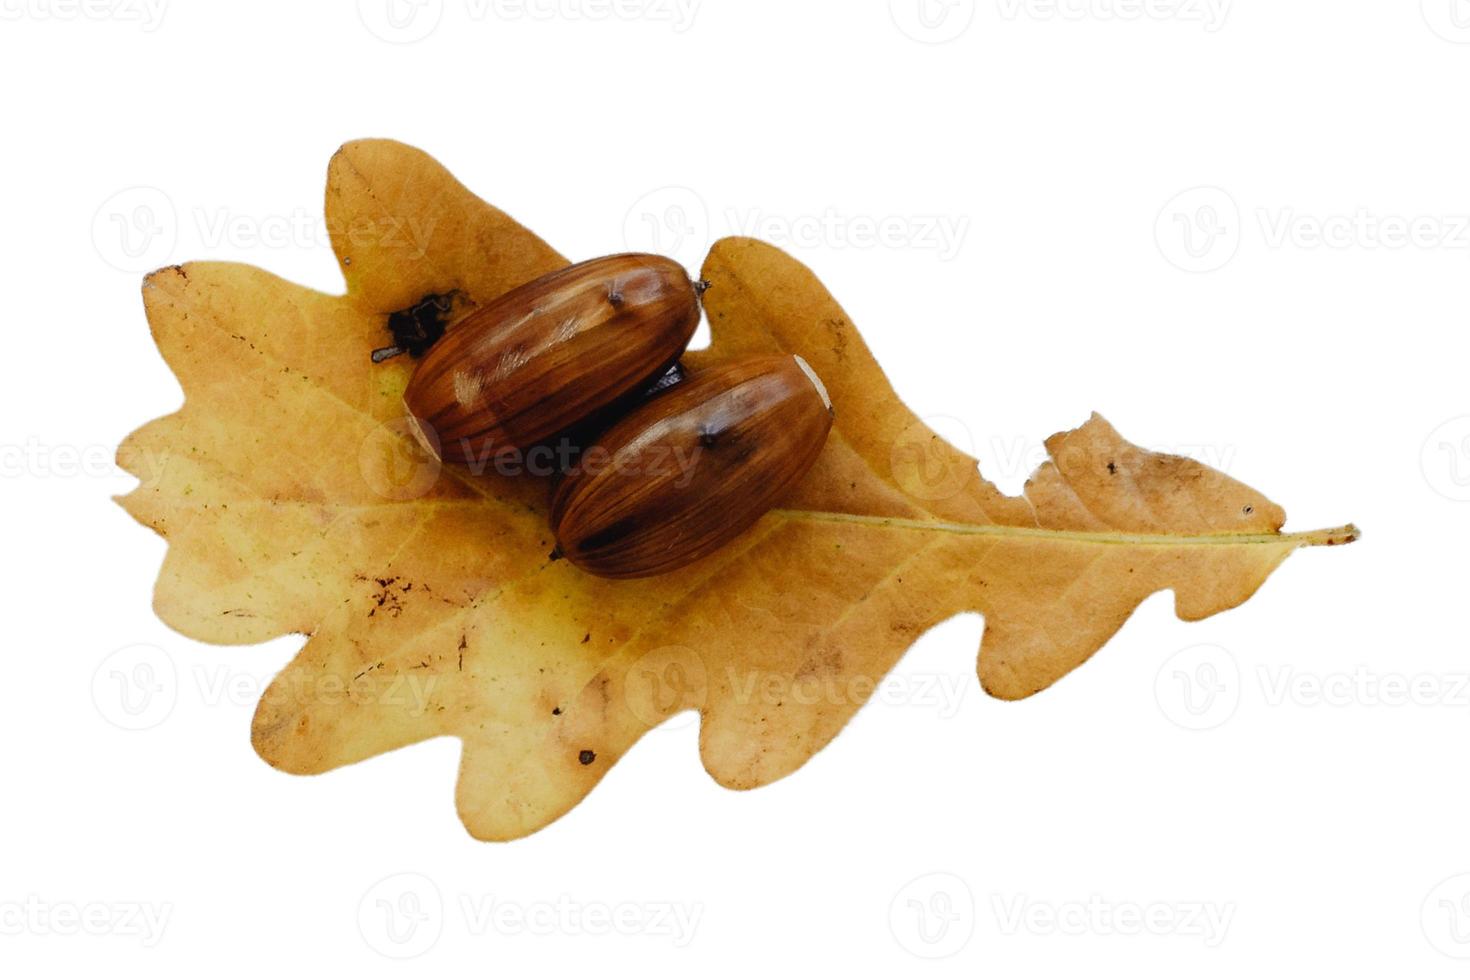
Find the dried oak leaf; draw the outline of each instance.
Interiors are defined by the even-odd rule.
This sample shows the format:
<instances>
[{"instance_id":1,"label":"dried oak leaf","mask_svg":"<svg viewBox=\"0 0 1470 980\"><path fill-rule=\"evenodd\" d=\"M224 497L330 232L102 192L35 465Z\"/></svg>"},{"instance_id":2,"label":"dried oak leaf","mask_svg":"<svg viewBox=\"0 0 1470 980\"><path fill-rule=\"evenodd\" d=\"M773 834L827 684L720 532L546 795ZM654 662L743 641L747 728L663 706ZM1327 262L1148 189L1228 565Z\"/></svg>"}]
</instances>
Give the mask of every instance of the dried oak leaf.
<instances>
[{"instance_id":1,"label":"dried oak leaf","mask_svg":"<svg viewBox=\"0 0 1470 980\"><path fill-rule=\"evenodd\" d=\"M573 807L644 732L678 710L699 709L703 765L721 785L753 788L793 772L831 739L919 634L958 612L985 614L979 678L992 695L1019 699L1043 689L1089 658L1151 593L1172 588L1180 617L1196 620L1244 602L1295 547L1353 540L1354 529L1282 535L1283 511L1255 491L1196 462L1132 447L1099 417L1046 442L1050 457L1016 498L981 480L975 461L941 441L899 402L850 320L809 271L779 249L744 238L716 242L703 269L714 345L686 358L691 366L750 351L801 353L827 382L838 420L820 462L794 495L731 546L680 572L632 583L598 580L550 557L543 480L441 469L406 435L400 398L413 364L406 358L374 366L367 352L388 342L388 315L441 296L466 309L567 262L539 238L474 196L423 152L386 140L346 144L330 164L325 213L348 293L326 296L242 264L195 263L149 275L143 293L153 336L186 393L183 409L134 432L119 449L119 463L142 482L119 502L171 542L156 588L155 610L174 629L205 642L252 643L296 632L310 638L260 700L252 743L273 767L315 774L434 736L455 735L464 743L456 800L463 823L479 839L511 839L536 831Z\"/></svg>"}]
</instances>

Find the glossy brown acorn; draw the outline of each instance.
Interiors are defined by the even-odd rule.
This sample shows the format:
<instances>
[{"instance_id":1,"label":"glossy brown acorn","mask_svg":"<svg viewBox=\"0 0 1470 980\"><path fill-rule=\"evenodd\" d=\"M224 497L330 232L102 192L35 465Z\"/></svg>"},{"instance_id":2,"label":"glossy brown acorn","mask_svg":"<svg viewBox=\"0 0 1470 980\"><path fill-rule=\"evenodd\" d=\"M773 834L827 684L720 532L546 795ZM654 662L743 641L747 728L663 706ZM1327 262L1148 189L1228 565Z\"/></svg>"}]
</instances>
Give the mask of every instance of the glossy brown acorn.
<instances>
[{"instance_id":1,"label":"glossy brown acorn","mask_svg":"<svg viewBox=\"0 0 1470 980\"><path fill-rule=\"evenodd\" d=\"M644 389L670 367L687 345L700 319L699 289L675 261L656 255L622 253L573 265L516 288L454 324L419 363L404 393L404 405L426 444L447 462L482 462L507 449L523 450L563 431L631 393Z\"/></svg>"},{"instance_id":2,"label":"glossy brown acorn","mask_svg":"<svg viewBox=\"0 0 1470 980\"><path fill-rule=\"evenodd\" d=\"M821 452L832 423L831 403L821 382L803 359L788 355L755 357L693 373L679 385L656 395L611 428L561 483L552 497L551 520L560 553L583 570L607 578L632 578L668 572L711 553L747 529L808 471Z\"/></svg>"}]
</instances>

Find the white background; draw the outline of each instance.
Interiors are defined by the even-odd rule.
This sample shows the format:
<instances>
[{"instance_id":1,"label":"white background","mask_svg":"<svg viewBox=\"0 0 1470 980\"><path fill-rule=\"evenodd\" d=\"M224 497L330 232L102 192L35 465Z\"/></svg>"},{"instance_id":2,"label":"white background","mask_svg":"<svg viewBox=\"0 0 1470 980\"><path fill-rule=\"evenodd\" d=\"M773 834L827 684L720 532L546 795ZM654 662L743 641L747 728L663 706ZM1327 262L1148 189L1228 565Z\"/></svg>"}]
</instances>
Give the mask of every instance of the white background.
<instances>
[{"instance_id":1,"label":"white background","mask_svg":"<svg viewBox=\"0 0 1470 980\"><path fill-rule=\"evenodd\" d=\"M1462 976L1470 950L1467 736L1466 547L1470 542L1468 327L1470 5L1461 0L1148 0L865 0L674 0L443 2L352 4L0 0L4 318L4 674L0 689L0 970L12 976L487 976L845 974L974 977L1340 975ZM963 616L926 635L900 663L891 686L802 771L772 787L732 794L702 773L691 715L650 734L569 817L517 844L473 843L452 809L458 745L444 738L313 779L286 777L256 759L247 736L256 694L300 644L291 637L257 648L208 648L169 632L149 610L164 543L110 502L132 482L110 465L117 441L182 398L146 333L139 273L184 259L243 259L322 290L342 287L319 220L325 163L339 142L388 135L422 147L571 257L654 248L695 264L711 237L752 229L811 264L859 325L902 395L1010 492L1019 489L1044 437L1100 411L1134 442L1196 455L1286 505L1292 530L1358 521L1360 544L1294 555L1244 608L1189 625L1158 595L1086 666L1034 700L1004 705L981 695L973 671L981 621Z\"/></svg>"}]
</instances>

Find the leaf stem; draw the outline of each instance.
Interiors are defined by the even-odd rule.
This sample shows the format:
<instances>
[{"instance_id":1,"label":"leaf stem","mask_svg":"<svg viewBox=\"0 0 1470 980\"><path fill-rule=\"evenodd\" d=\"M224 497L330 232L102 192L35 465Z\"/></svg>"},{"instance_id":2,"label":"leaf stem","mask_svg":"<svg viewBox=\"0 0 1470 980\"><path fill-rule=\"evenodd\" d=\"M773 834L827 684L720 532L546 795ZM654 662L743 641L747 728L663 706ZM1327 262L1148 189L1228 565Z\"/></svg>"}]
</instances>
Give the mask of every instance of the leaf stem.
<instances>
[{"instance_id":1,"label":"leaf stem","mask_svg":"<svg viewBox=\"0 0 1470 980\"><path fill-rule=\"evenodd\" d=\"M1003 525L988 525L803 510L775 509L771 513L786 520L849 524L888 529L940 532L976 536L1035 538L1107 545L1156 546L1168 547L1210 545L1237 546L1241 545L1290 544L1300 547L1336 546L1352 543L1360 537L1360 529L1351 524L1335 528L1289 533L1262 533L1146 534L1110 531L1077 531Z\"/></svg>"}]
</instances>

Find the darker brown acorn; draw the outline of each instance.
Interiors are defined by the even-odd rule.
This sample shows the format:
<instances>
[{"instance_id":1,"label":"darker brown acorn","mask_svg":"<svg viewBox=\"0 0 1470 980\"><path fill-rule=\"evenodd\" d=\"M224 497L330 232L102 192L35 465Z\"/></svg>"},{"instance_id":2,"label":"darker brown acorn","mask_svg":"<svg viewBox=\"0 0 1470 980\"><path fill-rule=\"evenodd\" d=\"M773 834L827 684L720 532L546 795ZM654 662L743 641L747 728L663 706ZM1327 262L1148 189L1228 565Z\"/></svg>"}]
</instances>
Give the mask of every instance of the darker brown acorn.
<instances>
[{"instance_id":1,"label":"darker brown acorn","mask_svg":"<svg viewBox=\"0 0 1470 980\"><path fill-rule=\"evenodd\" d=\"M832 424L832 407L825 388L805 360L788 354L750 358L691 373L682 383L654 396L607 431L556 488L550 516L560 554L588 573L610 578L636 578L670 571L711 553L749 528L809 470L819 456Z\"/></svg>"},{"instance_id":2,"label":"darker brown acorn","mask_svg":"<svg viewBox=\"0 0 1470 980\"><path fill-rule=\"evenodd\" d=\"M681 266L668 258L644 254L620 254L579 263L523 285L485 305L451 327L420 361L404 393L404 403L422 441L445 462L482 462L505 450L523 450L546 440L647 387L667 371L687 345L699 322L701 286L691 281Z\"/></svg>"}]
</instances>

